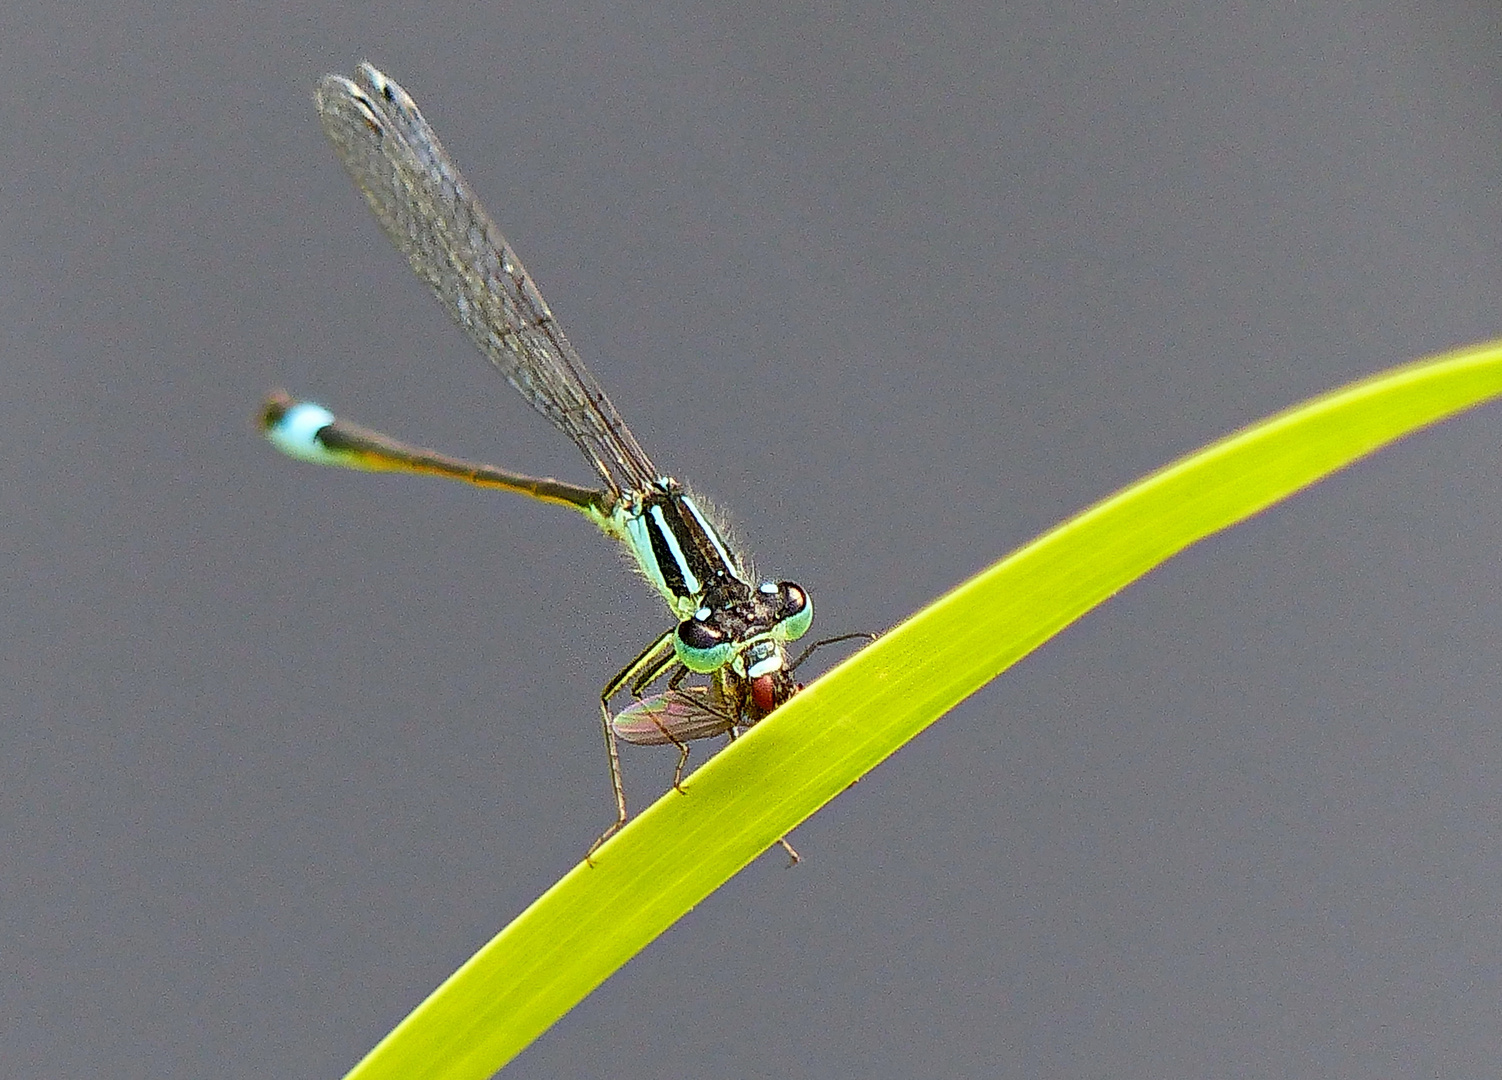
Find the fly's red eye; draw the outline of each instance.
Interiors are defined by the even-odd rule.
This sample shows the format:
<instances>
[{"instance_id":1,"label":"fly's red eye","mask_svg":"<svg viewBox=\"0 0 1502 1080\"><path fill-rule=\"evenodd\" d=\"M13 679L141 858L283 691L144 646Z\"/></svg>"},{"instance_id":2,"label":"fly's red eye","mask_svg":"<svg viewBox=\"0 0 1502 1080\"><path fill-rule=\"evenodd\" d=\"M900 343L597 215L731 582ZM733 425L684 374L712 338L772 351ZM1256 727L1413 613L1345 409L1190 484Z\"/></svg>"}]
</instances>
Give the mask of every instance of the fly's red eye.
<instances>
[{"instance_id":1,"label":"fly's red eye","mask_svg":"<svg viewBox=\"0 0 1502 1080\"><path fill-rule=\"evenodd\" d=\"M776 684L773 676L767 675L750 680L751 686L752 701L757 711L762 714L770 713L778 705Z\"/></svg>"}]
</instances>

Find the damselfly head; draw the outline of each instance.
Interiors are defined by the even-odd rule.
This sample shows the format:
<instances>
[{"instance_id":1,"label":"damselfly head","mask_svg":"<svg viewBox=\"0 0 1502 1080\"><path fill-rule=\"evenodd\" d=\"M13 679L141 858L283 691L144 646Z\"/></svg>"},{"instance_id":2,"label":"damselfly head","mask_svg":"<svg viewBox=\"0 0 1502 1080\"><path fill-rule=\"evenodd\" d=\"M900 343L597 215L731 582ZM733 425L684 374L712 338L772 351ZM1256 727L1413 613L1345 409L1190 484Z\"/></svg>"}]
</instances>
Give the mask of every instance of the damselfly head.
<instances>
[{"instance_id":1,"label":"damselfly head","mask_svg":"<svg viewBox=\"0 0 1502 1080\"><path fill-rule=\"evenodd\" d=\"M767 582L738 600L715 607L705 605L679 624L674 635L674 647L678 660L692 672L710 673L730 664L742 678L754 679L783 668L785 660L784 644L802 636L809 628L813 615L812 603L806 592L793 582Z\"/></svg>"}]
</instances>

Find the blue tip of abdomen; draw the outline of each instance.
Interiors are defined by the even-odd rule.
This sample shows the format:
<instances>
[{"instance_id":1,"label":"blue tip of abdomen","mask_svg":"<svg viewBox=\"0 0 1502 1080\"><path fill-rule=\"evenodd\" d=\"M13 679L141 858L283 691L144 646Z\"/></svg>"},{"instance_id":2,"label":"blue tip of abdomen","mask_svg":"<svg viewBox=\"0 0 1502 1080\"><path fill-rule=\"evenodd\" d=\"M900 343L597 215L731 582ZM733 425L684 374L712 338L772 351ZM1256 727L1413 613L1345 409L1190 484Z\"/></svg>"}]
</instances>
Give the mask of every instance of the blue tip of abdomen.
<instances>
[{"instance_id":1,"label":"blue tip of abdomen","mask_svg":"<svg viewBox=\"0 0 1502 1080\"><path fill-rule=\"evenodd\" d=\"M294 458L321 464L341 464L342 460L328 450L317 437L319 432L334 422L335 416L324 407L310 402L292 402L264 428L266 437L282 452Z\"/></svg>"}]
</instances>

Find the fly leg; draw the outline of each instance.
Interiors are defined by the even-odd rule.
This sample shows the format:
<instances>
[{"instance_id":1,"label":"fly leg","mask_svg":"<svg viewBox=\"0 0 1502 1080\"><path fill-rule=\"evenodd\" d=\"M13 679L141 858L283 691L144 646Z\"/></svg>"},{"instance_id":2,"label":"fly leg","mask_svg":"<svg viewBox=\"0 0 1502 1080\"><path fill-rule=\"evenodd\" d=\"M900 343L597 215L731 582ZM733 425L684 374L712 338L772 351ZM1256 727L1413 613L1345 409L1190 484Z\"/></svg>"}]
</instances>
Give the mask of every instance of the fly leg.
<instances>
[{"instance_id":1,"label":"fly leg","mask_svg":"<svg viewBox=\"0 0 1502 1080\"><path fill-rule=\"evenodd\" d=\"M787 866L790 869L801 862L801 858L797 852L790 844L785 837L779 837L776 843L783 848L789 859ZM730 742L732 742L739 736L739 729L732 727L728 733Z\"/></svg>"}]
</instances>

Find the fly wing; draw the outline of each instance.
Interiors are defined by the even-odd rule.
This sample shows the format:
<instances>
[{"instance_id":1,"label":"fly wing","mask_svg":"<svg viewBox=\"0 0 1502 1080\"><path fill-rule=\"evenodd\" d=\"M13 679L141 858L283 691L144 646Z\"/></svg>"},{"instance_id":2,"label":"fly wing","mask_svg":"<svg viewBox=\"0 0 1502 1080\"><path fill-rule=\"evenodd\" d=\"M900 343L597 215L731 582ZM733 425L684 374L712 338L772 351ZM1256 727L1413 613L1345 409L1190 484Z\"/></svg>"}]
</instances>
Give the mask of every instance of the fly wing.
<instances>
[{"instance_id":1,"label":"fly wing","mask_svg":"<svg viewBox=\"0 0 1502 1080\"><path fill-rule=\"evenodd\" d=\"M638 700L611 719L611 725L617 737L627 742L639 745L663 745L676 742L681 743L727 733L735 726L736 718L730 714L709 687L685 687Z\"/></svg>"},{"instance_id":2,"label":"fly wing","mask_svg":"<svg viewBox=\"0 0 1502 1080\"><path fill-rule=\"evenodd\" d=\"M579 446L614 493L644 488L659 475L559 327L529 274L477 199L407 92L368 63L361 63L354 79L330 74L322 79L314 97L324 130L385 231L456 322L530 403Z\"/></svg>"}]
</instances>

